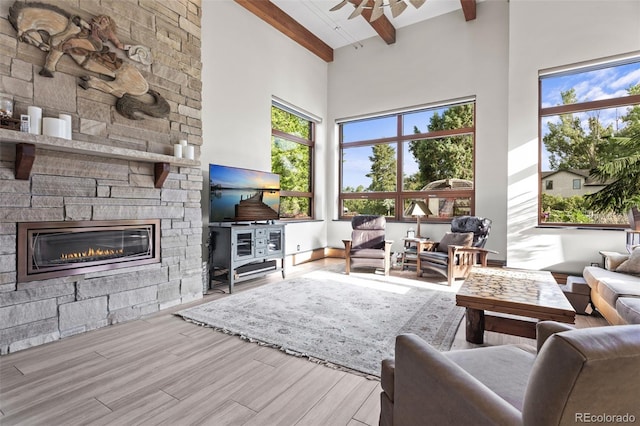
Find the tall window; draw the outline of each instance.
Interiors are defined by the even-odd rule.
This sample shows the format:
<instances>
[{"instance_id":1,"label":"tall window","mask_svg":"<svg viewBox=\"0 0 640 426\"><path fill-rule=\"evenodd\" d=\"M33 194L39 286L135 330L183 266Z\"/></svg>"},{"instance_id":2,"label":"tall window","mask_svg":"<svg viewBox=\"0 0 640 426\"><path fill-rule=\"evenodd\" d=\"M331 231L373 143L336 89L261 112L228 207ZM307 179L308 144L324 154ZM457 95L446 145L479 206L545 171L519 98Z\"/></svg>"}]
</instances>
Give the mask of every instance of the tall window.
<instances>
[{"instance_id":1,"label":"tall window","mask_svg":"<svg viewBox=\"0 0 640 426\"><path fill-rule=\"evenodd\" d=\"M308 118L284 106L274 102L271 109L272 132L271 143L271 156L272 172L280 175L281 192L280 209L280 218L305 219L313 217L313 188L312 175L313 153L315 134L315 122Z\"/></svg>"},{"instance_id":2,"label":"tall window","mask_svg":"<svg viewBox=\"0 0 640 426\"><path fill-rule=\"evenodd\" d=\"M629 224L623 207L634 197L640 197L638 177L630 179L631 184L626 183L617 176L601 172L608 168L613 171L640 150L640 58L612 62L559 72L541 74L539 78L540 94L540 198L540 222L557 224L597 226L622 226ZM554 194L545 193L544 188L549 189L549 181L544 178L554 172L563 172L557 175L585 176L584 183L580 180L558 179L554 188ZM618 181L620 188L614 188Z\"/></svg>"},{"instance_id":3,"label":"tall window","mask_svg":"<svg viewBox=\"0 0 640 426\"><path fill-rule=\"evenodd\" d=\"M394 114L339 123L340 145L340 197L341 218L362 214L377 214L400 220L408 218L408 212L415 201L424 201L429 210L423 220L450 221L450 217L467 214L474 214L474 156L475 134L475 101L466 101Z\"/></svg>"}]
</instances>

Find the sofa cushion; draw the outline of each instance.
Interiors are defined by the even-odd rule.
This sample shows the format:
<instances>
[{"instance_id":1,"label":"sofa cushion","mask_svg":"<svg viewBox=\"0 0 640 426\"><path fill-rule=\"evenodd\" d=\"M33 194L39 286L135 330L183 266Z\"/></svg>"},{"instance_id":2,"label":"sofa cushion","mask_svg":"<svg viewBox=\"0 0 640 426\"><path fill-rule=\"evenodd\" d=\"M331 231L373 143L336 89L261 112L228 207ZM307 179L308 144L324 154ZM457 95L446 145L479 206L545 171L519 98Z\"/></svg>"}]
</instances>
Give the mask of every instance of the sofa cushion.
<instances>
[{"instance_id":1,"label":"sofa cushion","mask_svg":"<svg viewBox=\"0 0 640 426\"><path fill-rule=\"evenodd\" d=\"M380 249L355 249L351 251L351 258L359 258L380 259L385 259L385 251Z\"/></svg>"},{"instance_id":2,"label":"sofa cushion","mask_svg":"<svg viewBox=\"0 0 640 426\"><path fill-rule=\"evenodd\" d=\"M446 357L450 359L516 408L522 410L526 387L530 372L535 360L535 348L523 345L503 345L497 346L480 348L472 350L462 350L443 352Z\"/></svg>"},{"instance_id":3,"label":"sofa cushion","mask_svg":"<svg viewBox=\"0 0 640 426\"><path fill-rule=\"evenodd\" d=\"M447 265L449 260L448 253L438 252L422 252L420 255L422 261L427 261L425 262L433 263L445 266Z\"/></svg>"},{"instance_id":4,"label":"sofa cushion","mask_svg":"<svg viewBox=\"0 0 640 426\"><path fill-rule=\"evenodd\" d=\"M605 301L613 307L616 306L616 302L619 297L631 296L640 297L640 280L634 280L626 279L627 277L634 278L626 275L618 273L618 277L614 278L610 277L604 278L599 281L598 288L598 292Z\"/></svg>"},{"instance_id":5,"label":"sofa cushion","mask_svg":"<svg viewBox=\"0 0 640 426\"><path fill-rule=\"evenodd\" d=\"M616 280L634 283L640 288L640 277L611 271L599 267L591 266L586 266L583 271L583 276L590 288L599 292L599 282L604 279L611 280Z\"/></svg>"},{"instance_id":6,"label":"sofa cushion","mask_svg":"<svg viewBox=\"0 0 640 426\"><path fill-rule=\"evenodd\" d=\"M616 268L615 272L621 272L631 274L640 274L640 247L636 247L631 253L628 259L623 262Z\"/></svg>"},{"instance_id":7,"label":"sofa cushion","mask_svg":"<svg viewBox=\"0 0 640 426\"><path fill-rule=\"evenodd\" d=\"M616 310L622 319L626 321L629 324L640 324L640 297L619 297L616 302Z\"/></svg>"},{"instance_id":8,"label":"sofa cushion","mask_svg":"<svg viewBox=\"0 0 640 426\"><path fill-rule=\"evenodd\" d=\"M386 226L386 219L384 216L364 215L361 215L352 217L352 229L363 230L385 230Z\"/></svg>"},{"instance_id":9,"label":"sofa cushion","mask_svg":"<svg viewBox=\"0 0 640 426\"><path fill-rule=\"evenodd\" d=\"M473 242L473 232L446 232L440 241L436 249L437 251L444 252L448 252L448 246L451 245L467 246L471 246Z\"/></svg>"},{"instance_id":10,"label":"sofa cushion","mask_svg":"<svg viewBox=\"0 0 640 426\"><path fill-rule=\"evenodd\" d=\"M352 230L352 249L356 250L359 249L381 249L385 247L385 230Z\"/></svg>"}]
</instances>

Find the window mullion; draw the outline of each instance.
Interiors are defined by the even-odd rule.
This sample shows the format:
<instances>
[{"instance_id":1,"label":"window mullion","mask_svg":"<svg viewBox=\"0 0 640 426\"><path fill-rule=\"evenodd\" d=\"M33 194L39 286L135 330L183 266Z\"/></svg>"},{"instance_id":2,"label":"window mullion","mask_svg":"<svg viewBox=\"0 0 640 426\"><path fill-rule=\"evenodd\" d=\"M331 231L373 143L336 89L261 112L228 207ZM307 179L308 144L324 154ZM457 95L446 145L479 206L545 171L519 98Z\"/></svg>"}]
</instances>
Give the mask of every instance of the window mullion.
<instances>
[{"instance_id":1,"label":"window mullion","mask_svg":"<svg viewBox=\"0 0 640 426\"><path fill-rule=\"evenodd\" d=\"M563 114L585 112L592 110L629 106L640 104L640 95L630 95L624 97L598 100L594 101L573 103L574 104L561 105L550 107L540 109L540 116L546 116L561 115Z\"/></svg>"}]
</instances>

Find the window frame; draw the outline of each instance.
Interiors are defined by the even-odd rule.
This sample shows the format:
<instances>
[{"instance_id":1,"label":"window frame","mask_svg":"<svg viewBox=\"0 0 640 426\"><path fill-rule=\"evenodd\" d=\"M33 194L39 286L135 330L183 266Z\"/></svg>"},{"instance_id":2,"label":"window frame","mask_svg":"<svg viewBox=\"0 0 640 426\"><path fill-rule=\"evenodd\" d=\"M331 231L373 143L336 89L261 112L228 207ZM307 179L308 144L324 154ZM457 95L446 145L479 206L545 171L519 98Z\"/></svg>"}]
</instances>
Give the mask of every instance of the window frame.
<instances>
[{"instance_id":1,"label":"window frame","mask_svg":"<svg viewBox=\"0 0 640 426\"><path fill-rule=\"evenodd\" d=\"M311 117L307 114L303 113L292 107L285 105L281 102L273 100L270 109L270 117L271 115L271 109L275 107L281 110L289 113L309 122L309 133L310 139L306 139L302 137L279 130L274 128L272 122L270 143L272 143L274 137L282 139L309 147L309 191L293 191L280 189L280 198L287 197L309 198L309 215L302 217L280 217L279 220L291 222L296 221L302 221L315 220L315 151L316 129L319 120Z\"/></svg>"},{"instance_id":2,"label":"window frame","mask_svg":"<svg viewBox=\"0 0 640 426\"><path fill-rule=\"evenodd\" d=\"M572 189L575 190L581 190L582 188L582 180L578 178L574 178L572 181Z\"/></svg>"},{"instance_id":3,"label":"window frame","mask_svg":"<svg viewBox=\"0 0 640 426\"><path fill-rule=\"evenodd\" d=\"M606 69L626 64L640 62L640 56L604 60L558 67L552 70L538 72L538 207L539 211L538 222L538 227L556 227L602 229L620 229L629 228L628 224L581 223L551 222L545 221L545 214L542 209L544 189L543 191L542 166L543 148L544 144L543 135L543 121L545 117L556 116L602 110L610 108L616 108L640 105L640 95L627 95L615 98L609 98L591 101L576 102L571 104L542 107L543 98L542 81L547 78L559 77L563 75L577 75L600 69Z\"/></svg>"},{"instance_id":4,"label":"window frame","mask_svg":"<svg viewBox=\"0 0 640 426\"><path fill-rule=\"evenodd\" d=\"M476 183L476 132L477 100L473 97L445 102L402 110L394 113L385 113L356 118L337 121L339 142L338 165L338 220L350 220L352 216L344 215L344 200L362 200L393 199L395 204L394 216L387 216L387 221L410 222L415 222L415 217L404 216L405 202L413 200L426 200L430 198L469 198L470 215L475 215ZM416 140L435 139L468 135L472 138L472 153L473 189L428 190L424 191L404 190L403 185L404 145ZM345 148L373 146L381 144L390 144L396 147L396 190L387 192L343 192L343 155ZM404 130L403 116L423 111L454 107L468 104L473 104L473 126L455 129L440 130L422 133L403 134ZM344 142L343 125L354 122L370 119L380 119L391 116L396 117L396 136ZM422 219L421 223L450 223L452 216L440 217L429 216Z\"/></svg>"}]
</instances>

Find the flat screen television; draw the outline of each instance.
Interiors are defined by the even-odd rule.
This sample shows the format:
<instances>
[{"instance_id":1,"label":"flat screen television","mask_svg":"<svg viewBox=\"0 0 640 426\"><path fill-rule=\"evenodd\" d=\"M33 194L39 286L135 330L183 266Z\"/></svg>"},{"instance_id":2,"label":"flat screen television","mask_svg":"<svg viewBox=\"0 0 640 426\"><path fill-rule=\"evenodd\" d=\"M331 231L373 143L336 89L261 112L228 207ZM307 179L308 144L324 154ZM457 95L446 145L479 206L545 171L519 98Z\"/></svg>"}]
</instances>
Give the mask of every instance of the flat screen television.
<instances>
[{"instance_id":1,"label":"flat screen television","mask_svg":"<svg viewBox=\"0 0 640 426\"><path fill-rule=\"evenodd\" d=\"M279 219L280 195L280 175L272 173L214 164L209 164L210 197L209 222L224 222L265 221Z\"/></svg>"}]
</instances>

